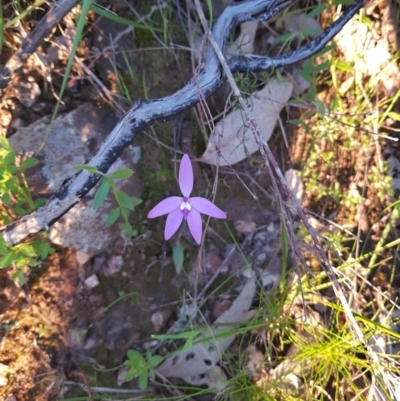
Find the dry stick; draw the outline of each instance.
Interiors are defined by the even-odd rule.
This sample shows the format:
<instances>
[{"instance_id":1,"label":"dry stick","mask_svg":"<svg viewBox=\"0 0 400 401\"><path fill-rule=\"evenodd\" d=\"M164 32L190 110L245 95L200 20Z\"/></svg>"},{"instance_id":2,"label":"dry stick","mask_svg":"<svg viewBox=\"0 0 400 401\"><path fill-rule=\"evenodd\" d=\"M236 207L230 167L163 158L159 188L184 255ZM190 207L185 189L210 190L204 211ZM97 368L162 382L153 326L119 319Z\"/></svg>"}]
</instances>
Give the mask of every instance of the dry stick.
<instances>
[{"instance_id":1,"label":"dry stick","mask_svg":"<svg viewBox=\"0 0 400 401\"><path fill-rule=\"evenodd\" d=\"M197 78L197 84L192 80L185 86L175 93L161 99L154 99L150 101L137 100L125 116L114 128L87 165L97 168L101 173L106 173L123 151L137 135L156 122L163 122L199 102L199 87L204 98L210 96L222 84L222 74L220 62L209 44L205 51L205 63ZM86 171L81 171L64 183L54 195L48 199L46 203L34 212L0 229L0 233L10 246L20 242L28 236L47 228L56 221L92 189L100 179L100 174L91 174ZM362 5L362 0L357 0L356 4L349 6L340 18L332 24L316 38L303 47L285 54L274 57L257 57L255 61L249 56L245 61L242 57L230 58L229 67L235 71L245 72L249 69L267 71L291 65L312 56L322 49L343 27ZM244 2L228 6L217 20L213 28L214 38L218 39L219 46L223 48L232 30L240 23L254 19L266 20L270 19L290 5L295 0L250 0ZM0 82L5 81L0 69Z\"/></svg>"},{"instance_id":2,"label":"dry stick","mask_svg":"<svg viewBox=\"0 0 400 401\"><path fill-rule=\"evenodd\" d=\"M335 293L341 303L350 325L359 340L365 347L369 355L373 362L379 365L379 360L377 355L372 350L366 341L364 336L350 308L338 281L332 266L331 266L314 230L309 224L303 211L297 202L292 192L288 186L281 171L280 170L272 153L258 124L248 111L246 104L235 81L232 73L218 45L213 37L199 2L199 0L195 0L196 8L201 22L211 44L220 62L235 96L237 99L243 111L246 121L250 126L268 171L272 178L273 178L272 165L284 189L287 196L289 197L299 216L308 230L312 238L318 252L326 267L328 276L332 282ZM272 180L275 192L281 205L281 210L284 211L284 207L281 195L274 179ZM292 228L288 227L290 232Z\"/></svg>"},{"instance_id":3,"label":"dry stick","mask_svg":"<svg viewBox=\"0 0 400 401\"><path fill-rule=\"evenodd\" d=\"M23 41L20 48L18 50L8 61L5 66L0 67L0 89L5 89L9 83L14 77L17 71L50 33L51 31L62 19L80 0L60 0L52 5L51 9L47 13L44 18L42 18L36 26Z\"/></svg>"}]
</instances>

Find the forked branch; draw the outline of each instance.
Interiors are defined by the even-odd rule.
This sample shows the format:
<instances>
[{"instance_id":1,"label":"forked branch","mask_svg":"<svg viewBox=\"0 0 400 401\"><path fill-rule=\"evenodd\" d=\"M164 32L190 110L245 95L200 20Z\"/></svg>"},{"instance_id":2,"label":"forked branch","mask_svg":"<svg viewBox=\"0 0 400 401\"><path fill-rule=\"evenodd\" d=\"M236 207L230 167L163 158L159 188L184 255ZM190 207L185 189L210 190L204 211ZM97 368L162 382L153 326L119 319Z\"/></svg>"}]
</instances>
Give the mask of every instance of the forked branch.
<instances>
[{"instance_id":1,"label":"forked branch","mask_svg":"<svg viewBox=\"0 0 400 401\"><path fill-rule=\"evenodd\" d=\"M116 126L103 143L95 155L87 164L95 167L105 174L125 148L131 144L135 136L151 125L157 122L163 122L169 119L200 101L200 91L202 99L210 96L222 84L224 77L223 69L211 45L207 45L196 79L191 79L188 84L174 94L161 99L156 99L148 101L138 100ZM0 229L1 234L10 246L19 243L30 234L36 233L47 228L56 221L94 187L100 178L98 174L91 174L86 171L81 171L70 179L42 206L38 210L7 226ZM277 57L235 57L231 59L229 66L233 71L267 71L288 66L312 56L322 49L341 29L352 16L361 8L363 1L358 0L355 4L349 7L338 20L311 42L297 50ZM215 24L212 33L219 48L224 49L228 38L237 25L248 20L268 20L293 4L294 0L249 0L249 1L229 6L223 12Z\"/></svg>"}]
</instances>

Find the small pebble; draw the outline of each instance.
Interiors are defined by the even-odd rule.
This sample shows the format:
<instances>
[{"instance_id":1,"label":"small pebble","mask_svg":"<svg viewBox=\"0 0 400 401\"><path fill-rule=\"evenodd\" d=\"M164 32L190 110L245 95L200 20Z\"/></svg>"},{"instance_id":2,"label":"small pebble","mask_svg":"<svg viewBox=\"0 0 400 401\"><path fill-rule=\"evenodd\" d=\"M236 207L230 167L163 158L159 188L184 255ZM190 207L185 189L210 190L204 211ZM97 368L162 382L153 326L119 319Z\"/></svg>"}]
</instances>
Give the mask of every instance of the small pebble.
<instances>
[{"instance_id":1,"label":"small pebble","mask_svg":"<svg viewBox=\"0 0 400 401\"><path fill-rule=\"evenodd\" d=\"M24 81L19 82L14 88L14 95L25 107L29 108L33 106L41 94L40 86L35 82L34 83L33 77L28 77L28 82Z\"/></svg>"},{"instance_id":2,"label":"small pebble","mask_svg":"<svg viewBox=\"0 0 400 401\"><path fill-rule=\"evenodd\" d=\"M252 232L257 228L257 224L253 221L236 220L234 223L234 226L235 230L242 234L247 234Z\"/></svg>"},{"instance_id":3,"label":"small pebble","mask_svg":"<svg viewBox=\"0 0 400 401\"><path fill-rule=\"evenodd\" d=\"M3 127L7 127L10 125L12 118L12 113L9 111L5 109L2 109L0 113L0 125Z\"/></svg>"},{"instance_id":4,"label":"small pebble","mask_svg":"<svg viewBox=\"0 0 400 401\"><path fill-rule=\"evenodd\" d=\"M152 320L153 327L156 333L160 332L160 331L165 325L172 313L171 309L168 309L170 308L155 312L151 317L151 322Z\"/></svg>"},{"instance_id":5,"label":"small pebble","mask_svg":"<svg viewBox=\"0 0 400 401\"><path fill-rule=\"evenodd\" d=\"M85 284L88 289L91 289L96 287L99 283L99 281L97 275L93 274L91 275L85 279Z\"/></svg>"},{"instance_id":6,"label":"small pebble","mask_svg":"<svg viewBox=\"0 0 400 401\"><path fill-rule=\"evenodd\" d=\"M206 266L207 270L210 274L214 274L218 269L220 266L222 262L220 258L214 253L208 253L206 257Z\"/></svg>"}]
</instances>

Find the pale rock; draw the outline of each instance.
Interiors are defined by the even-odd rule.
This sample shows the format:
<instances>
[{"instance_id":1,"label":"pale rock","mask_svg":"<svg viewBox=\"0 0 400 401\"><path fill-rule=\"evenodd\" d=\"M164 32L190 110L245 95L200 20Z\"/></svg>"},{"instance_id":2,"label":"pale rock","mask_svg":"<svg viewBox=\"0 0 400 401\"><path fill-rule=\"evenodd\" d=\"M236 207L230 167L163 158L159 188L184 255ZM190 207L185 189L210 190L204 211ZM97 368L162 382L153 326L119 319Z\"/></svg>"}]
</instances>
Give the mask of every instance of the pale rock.
<instances>
[{"instance_id":1,"label":"pale rock","mask_svg":"<svg viewBox=\"0 0 400 401\"><path fill-rule=\"evenodd\" d=\"M156 333L159 333L160 331L165 325L170 317L172 313L171 309L167 308L160 311L155 312L151 317L151 321L153 325L153 327Z\"/></svg>"},{"instance_id":2,"label":"pale rock","mask_svg":"<svg viewBox=\"0 0 400 401\"><path fill-rule=\"evenodd\" d=\"M237 220L235 221L234 222L234 226L235 230L242 234L248 234L252 232L254 232L257 227L257 226L256 222L253 221Z\"/></svg>"},{"instance_id":3,"label":"pale rock","mask_svg":"<svg viewBox=\"0 0 400 401\"><path fill-rule=\"evenodd\" d=\"M89 276L85 279L85 284L88 289L90 289L94 288L99 285L99 280L97 276L98 275L93 274Z\"/></svg>"},{"instance_id":4,"label":"pale rock","mask_svg":"<svg viewBox=\"0 0 400 401\"><path fill-rule=\"evenodd\" d=\"M21 81L16 84L13 88L13 94L25 107L29 108L34 105L41 94L40 86L34 81L33 77L28 77L28 81Z\"/></svg>"},{"instance_id":5,"label":"pale rock","mask_svg":"<svg viewBox=\"0 0 400 401\"><path fill-rule=\"evenodd\" d=\"M72 166L83 164L90 159L118 120L113 110L106 108L99 108L94 105L86 103L72 111L57 117L48 133L51 116L43 117L27 127L22 127L9 139L17 156L21 161L33 156L39 160L39 164L27 170L26 177L32 194L36 197L53 193L59 189L64 181L74 176L76 172ZM105 227L105 221L110 211L116 207L116 202L111 192L104 203L97 210L93 210L93 197L96 191L97 187L86 195L82 202L76 205L51 227L49 237L55 243L64 247L70 247L85 253L97 254L109 248L120 235L121 231L117 223L110 227ZM138 150L130 146L121 155L106 174L112 174L116 169L129 168L136 170L132 159L137 160ZM130 196L140 197L141 191L141 183L135 170L133 175L129 179L116 181L117 188L125 192Z\"/></svg>"},{"instance_id":6,"label":"pale rock","mask_svg":"<svg viewBox=\"0 0 400 401\"><path fill-rule=\"evenodd\" d=\"M103 265L103 273L106 277L111 276L115 274L120 271L123 265L123 259L121 255L112 255L107 261L105 265Z\"/></svg>"},{"instance_id":7,"label":"pale rock","mask_svg":"<svg viewBox=\"0 0 400 401\"><path fill-rule=\"evenodd\" d=\"M82 267L84 265L91 259L94 255L90 253L86 253L81 251L77 251L76 255L76 259L78 263L78 265Z\"/></svg>"}]
</instances>

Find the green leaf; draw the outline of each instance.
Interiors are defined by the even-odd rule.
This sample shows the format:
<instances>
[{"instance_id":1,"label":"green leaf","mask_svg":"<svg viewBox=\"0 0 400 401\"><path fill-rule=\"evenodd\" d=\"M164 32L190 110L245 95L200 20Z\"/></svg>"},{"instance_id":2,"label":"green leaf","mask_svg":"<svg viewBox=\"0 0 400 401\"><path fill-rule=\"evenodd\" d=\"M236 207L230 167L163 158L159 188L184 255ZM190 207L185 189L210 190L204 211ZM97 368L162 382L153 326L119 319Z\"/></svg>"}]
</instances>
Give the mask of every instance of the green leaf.
<instances>
[{"instance_id":1,"label":"green leaf","mask_svg":"<svg viewBox=\"0 0 400 401\"><path fill-rule=\"evenodd\" d=\"M109 178L114 180L119 179L125 179L130 177L131 175L132 177L133 171L130 169L126 168L124 169L120 169L114 172Z\"/></svg>"},{"instance_id":2,"label":"green leaf","mask_svg":"<svg viewBox=\"0 0 400 401\"><path fill-rule=\"evenodd\" d=\"M281 42L285 42L293 40L296 36L296 34L294 33L289 33L281 35L275 39L276 41Z\"/></svg>"},{"instance_id":3,"label":"green leaf","mask_svg":"<svg viewBox=\"0 0 400 401\"><path fill-rule=\"evenodd\" d=\"M354 68L345 62L341 61L337 61L335 64L336 67L341 70L347 72L352 72Z\"/></svg>"},{"instance_id":4,"label":"green leaf","mask_svg":"<svg viewBox=\"0 0 400 401\"><path fill-rule=\"evenodd\" d=\"M46 259L49 255L54 253L55 251L55 249L54 248L49 245L51 244L46 244L40 249L40 253L39 253L42 260Z\"/></svg>"},{"instance_id":5,"label":"green leaf","mask_svg":"<svg viewBox=\"0 0 400 401\"><path fill-rule=\"evenodd\" d=\"M44 198L39 198L35 200L34 201L34 207L37 208L44 204L45 202L46 204L46 199Z\"/></svg>"},{"instance_id":6,"label":"green leaf","mask_svg":"<svg viewBox=\"0 0 400 401\"><path fill-rule=\"evenodd\" d=\"M335 49L335 45L333 43L332 45L328 45L324 47L324 48L314 55L314 57L318 57L324 54L329 52L334 49Z\"/></svg>"},{"instance_id":7,"label":"green leaf","mask_svg":"<svg viewBox=\"0 0 400 401\"><path fill-rule=\"evenodd\" d=\"M32 257L36 255L35 248L30 244L22 244L18 246L18 249L22 256Z\"/></svg>"},{"instance_id":8,"label":"green leaf","mask_svg":"<svg viewBox=\"0 0 400 401\"><path fill-rule=\"evenodd\" d=\"M21 167L21 168L25 169L30 168L36 166L39 162L39 160L33 157L30 157L22 162Z\"/></svg>"},{"instance_id":9,"label":"green leaf","mask_svg":"<svg viewBox=\"0 0 400 401\"><path fill-rule=\"evenodd\" d=\"M142 199L134 197L132 197L131 200L132 202L132 206L135 207L143 202Z\"/></svg>"},{"instance_id":10,"label":"green leaf","mask_svg":"<svg viewBox=\"0 0 400 401\"><path fill-rule=\"evenodd\" d=\"M15 165L12 165L8 166L8 173L13 174L15 174L18 170L18 169Z\"/></svg>"},{"instance_id":11,"label":"green leaf","mask_svg":"<svg viewBox=\"0 0 400 401\"><path fill-rule=\"evenodd\" d=\"M134 210L134 206L132 200L132 198L124 192L120 190L116 190L115 192L115 196L117 200L118 203L124 207L131 210Z\"/></svg>"},{"instance_id":12,"label":"green leaf","mask_svg":"<svg viewBox=\"0 0 400 401\"><path fill-rule=\"evenodd\" d=\"M301 29L301 33L305 36L315 36L319 35L322 31L321 29L317 28L306 28L302 30Z\"/></svg>"},{"instance_id":13,"label":"green leaf","mask_svg":"<svg viewBox=\"0 0 400 401\"><path fill-rule=\"evenodd\" d=\"M17 207L17 205L14 209L14 211L18 216L22 216L26 214L27 212L28 211L21 207Z\"/></svg>"},{"instance_id":14,"label":"green leaf","mask_svg":"<svg viewBox=\"0 0 400 401\"><path fill-rule=\"evenodd\" d=\"M119 218L120 214L120 208L116 208L112 210L107 217L106 221L105 223L107 227L110 226L115 223L118 218Z\"/></svg>"},{"instance_id":15,"label":"green leaf","mask_svg":"<svg viewBox=\"0 0 400 401\"><path fill-rule=\"evenodd\" d=\"M122 205L120 205L120 208L121 214L125 221L129 220L130 210Z\"/></svg>"},{"instance_id":16,"label":"green leaf","mask_svg":"<svg viewBox=\"0 0 400 401\"><path fill-rule=\"evenodd\" d=\"M400 113L394 112L389 112L388 114L388 118L389 117L396 121L400 121Z\"/></svg>"},{"instance_id":17,"label":"green leaf","mask_svg":"<svg viewBox=\"0 0 400 401\"><path fill-rule=\"evenodd\" d=\"M149 361L151 367L156 367L160 364L163 359L163 357L159 355L155 355L151 357Z\"/></svg>"},{"instance_id":18,"label":"green leaf","mask_svg":"<svg viewBox=\"0 0 400 401\"><path fill-rule=\"evenodd\" d=\"M0 146L7 150L11 151L12 150L11 146L9 142L5 137L1 136L0 137Z\"/></svg>"},{"instance_id":19,"label":"green leaf","mask_svg":"<svg viewBox=\"0 0 400 401\"><path fill-rule=\"evenodd\" d=\"M133 370L132 369L128 370L125 374L125 379L124 377L125 382L127 382L131 380L137 376L136 372Z\"/></svg>"},{"instance_id":20,"label":"green leaf","mask_svg":"<svg viewBox=\"0 0 400 401\"><path fill-rule=\"evenodd\" d=\"M314 66L312 70L313 70L314 73L318 73L330 67L330 62L328 61L326 61L322 63Z\"/></svg>"},{"instance_id":21,"label":"green leaf","mask_svg":"<svg viewBox=\"0 0 400 401\"><path fill-rule=\"evenodd\" d=\"M7 252L7 244L5 240L1 234L0 237L0 254L3 255Z\"/></svg>"},{"instance_id":22,"label":"green leaf","mask_svg":"<svg viewBox=\"0 0 400 401\"><path fill-rule=\"evenodd\" d=\"M139 376L139 386L142 390L146 389L148 382L148 375L147 371L143 371Z\"/></svg>"},{"instance_id":23,"label":"green leaf","mask_svg":"<svg viewBox=\"0 0 400 401\"><path fill-rule=\"evenodd\" d=\"M19 285L22 286L25 284L25 276L21 270L19 268L11 277L14 279L18 280Z\"/></svg>"},{"instance_id":24,"label":"green leaf","mask_svg":"<svg viewBox=\"0 0 400 401\"><path fill-rule=\"evenodd\" d=\"M99 173L98 172L97 168L93 166L83 165L77 165L72 167L76 170L83 170L87 171L92 174L97 173Z\"/></svg>"},{"instance_id":25,"label":"green leaf","mask_svg":"<svg viewBox=\"0 0 400 401\"><path fill-rule=\"evenodd\" d=\"M13 251L9 251L9 253L5 254L0 260L0 270L1 268L5 268L7 267L17 259L17 254Z\"/></svg>"},{"instance_id":26,"label":"green leaf","mask_svg":"<svg viewBox=\"0 0 400 401\"><path fill-rule=\"evenodd\" d=\"M13 164L15 161L15 156L14 152L10 151L4 158L4 162L7 164Z\"/></svg>"},{"instance_id":27,"label":"green leaf","mask_svg":"<svg viewBox=\"0 0 400 401\"><path fill-rule=\"evenodd\" d=\"M143 359L143 358L142 354L135 350L131 349L127 351L127 357L131 360L138 360Z\"/></svg>"},{"instance_id":28,"label":"green leaf","mask_svg":"<svg viewBox=\"0 0 400 401\"><path fill-rule=\"evenodd\" d=\"M326 9L326 5L320 5L316 7L309 13L307 15L308 18L313 18L319 15Z\"/></svg>"},{"instance_id":29,"label":"green leaf","mask_svg":"<svg viewBox=\"0 0 400 401\"><path fill-rule=\"evenodd\" d=\"M108 182L103 182L98 189L94 197L93 204L93 209L95 210L99 208L102 205L106 198L110 189L110 186Z\"/></svg>"},{"instance_id":30,"label":"green leaf","mask_svg":"<svg viewBox=\"0 0 400 401\"><path fill-rule=\"evenodd\" d=\"M152 31L162 32L162 30L154 27L138 23L118 16L115 14L109 11L94 4L92 4L90 8L93 11L97 14L120 24L125 25L131 26L138 29L143 29L147 30Z\"/></svg>"},{"instance_id":31,"label":"green leaf","mask_svg":"<svg viewBox=\"0 0 400 401\"><path fill-rule=\"evenodd\" d=\"M179 243L173 247L173 261L177 275L178 273L179 275L182 269L184 258L184 252L182 244Z\"/></svg>"},{"instance_id":32,"label":"green leaf","mask_svg":"<svg viewBox=\"0 0 400 401\"><path fill-rule=\"evenodd\" d=\"M350 5L354 4L354 0L334 0L333 3L335 5Z\"/></svg>"},{"instance_id":33,"label":"green leaf","mask_svg":"<svg viewBox=\"0 0 400 401\"><path fill-rule=\"evenodd\" d=\"M2 197L2 201L7 205L10 206L11 204L11 198L9 193L4 193Z\"/></svg>"}]
</instances>

